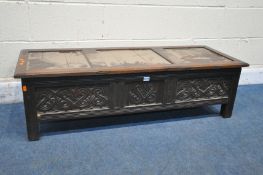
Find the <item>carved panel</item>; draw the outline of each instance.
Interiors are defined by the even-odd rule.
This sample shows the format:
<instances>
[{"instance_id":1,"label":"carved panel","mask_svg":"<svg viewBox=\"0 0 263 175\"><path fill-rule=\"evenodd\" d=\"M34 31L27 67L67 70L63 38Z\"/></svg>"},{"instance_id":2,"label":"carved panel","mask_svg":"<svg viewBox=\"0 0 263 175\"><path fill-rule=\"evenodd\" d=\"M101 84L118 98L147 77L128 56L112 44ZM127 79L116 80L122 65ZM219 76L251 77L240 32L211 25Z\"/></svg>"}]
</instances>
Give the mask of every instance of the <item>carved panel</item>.
<instances>
[{"instance_id":1,"label":"carved panel","mask_svg":"<svg viewBox=\"0 0 263 175\"><path fill-rule=\"evenodd\" d=\"M78 109L87 109L100 108L107 107L109 102L109 99L106 92L107 88L103 86L99 87L87 87L83 86L85 87L60 87L44 88L40 88L36 90L36 105L37 111L43 112L60 111L64 111Z\"/></svg>"},{"instance_id":2,"label":"carved panel","mask_svg":"<svg viewBox=\"0 0 263 175\"><path fill-rule=\"evenodd\" d=\"M227 97L230 87L230 81L224 78L199 78L197 79L187 79L179 80L178 82L176 96L176 102L181 101L187 101L203 99L207 99L220 98Z\"/></svg>"},{"instance_id":3,"label":"carved panel","mask_svg":"<svg viewBox=\"0 0 263 175\"><path fill-rule=\"evenodd\" d=\"M158 96L159 88L159 84L155 82L139 82L137 83L133 83L128 85L128 105L134 105L147 104L158 103Z\"/></svg>"}]
</instances>

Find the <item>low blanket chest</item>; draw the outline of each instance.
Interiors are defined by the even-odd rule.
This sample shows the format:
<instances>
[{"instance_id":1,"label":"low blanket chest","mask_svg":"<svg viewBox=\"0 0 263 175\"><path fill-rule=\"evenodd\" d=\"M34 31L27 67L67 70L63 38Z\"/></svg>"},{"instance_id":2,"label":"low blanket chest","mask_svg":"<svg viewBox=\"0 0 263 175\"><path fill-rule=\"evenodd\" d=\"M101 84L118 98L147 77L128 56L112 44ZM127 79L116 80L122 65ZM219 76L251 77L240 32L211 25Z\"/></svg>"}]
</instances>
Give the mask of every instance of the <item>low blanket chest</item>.
<instances>
[{"instance_id":1,"label":"low blanket chest","mask_svg":"<svg viewBox=\"0 0 263 175\"><path fill-rule=\"evenodd\" d=\"M40 135L39 126L42 121L46 121L78 119L102 116L164 110L199 106L213 104L222 104L221 113L223 117L231 117L236 94L241 68L248 65L248 64L212 49L205 46L188 46L186 47L112 48L92 49L60 49L38 50L22 50L19 58L14 77L21 78L25 109L28 135L29 140L38 140Z\"/></svg>"}]
</instances>

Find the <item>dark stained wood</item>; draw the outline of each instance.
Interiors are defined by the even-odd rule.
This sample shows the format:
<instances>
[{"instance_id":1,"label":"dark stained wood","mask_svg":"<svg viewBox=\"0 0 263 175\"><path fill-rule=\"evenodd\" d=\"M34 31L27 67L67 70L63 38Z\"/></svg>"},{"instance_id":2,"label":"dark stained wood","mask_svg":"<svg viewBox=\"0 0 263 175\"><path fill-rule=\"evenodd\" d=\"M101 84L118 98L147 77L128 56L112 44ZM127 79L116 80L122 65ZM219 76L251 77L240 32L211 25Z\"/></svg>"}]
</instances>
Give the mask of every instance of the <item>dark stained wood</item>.
<instances>
[{"instance_id":1,"label":"dark stained wood","mask_svg":"<svg viewBox=\"0 0 263 175\"><path fill-rule=\"evenodd\" d=\"M40 135L39 128L39 124L44 121L67 120L89 118L114 115L184 108L215 104L222 104L220 115L226 118L231 116L234 104L240 74L242 66L248 66L248 64L207 47L203 46L190 46L186 47L123 48L91 49L59 49L37 50L25 50L21 52L16 69L15 76L22 78L23 91L28 135L28 140L38 140Z\"/></svg>"},{"instance_id":2,"label":"dark stained wood","mask_svg":"<svg viewBox=\"0 0 263 175\"><path fill-rule=\"evenodd\" d=\"M222 105L221 108L220 114L225 118L230 118L232 114L233 109L236 95L238 84L241 72L241 69L240 69L236 71L234 76L232 78L231 84L232 83L229 95L228 102L228 103Z\"/></svg>"},{"instance_id":3,"label":"dark stained wood","mask_svg":"<svg viewBox=\"0 0 263 175\"><path fill-rule=\"evenodd\" d=\"M37 113L35 104L35 99L34 95L35 95L34 91L34 87L30 85L30 80L28 79L22 79L23 94L24 100L24 106L26 118L27 128L28 135L28 139L32 141L37 140L38 140L40 136L39 125L39 121L37 117Z\"/></svg>"}]
</instances>

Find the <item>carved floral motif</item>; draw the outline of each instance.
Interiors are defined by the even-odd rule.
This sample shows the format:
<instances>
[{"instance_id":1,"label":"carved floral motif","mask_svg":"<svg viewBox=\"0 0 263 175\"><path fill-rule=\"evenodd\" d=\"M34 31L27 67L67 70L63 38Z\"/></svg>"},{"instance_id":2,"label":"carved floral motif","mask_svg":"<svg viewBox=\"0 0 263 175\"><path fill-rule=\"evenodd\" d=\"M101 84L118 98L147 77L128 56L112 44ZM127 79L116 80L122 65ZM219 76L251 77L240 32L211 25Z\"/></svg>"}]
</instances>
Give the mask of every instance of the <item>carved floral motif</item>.
<instances>
[{"instance_id":1,"label":"carved floral motif","mask_svg":"<svg viewBox=\"0 0 263 175\"><path fill-rule=\"evenodd\" d=\"M108 98L105 93L105 88L103 87L67 87L63 88L42 88L37 90L36 94L36 98L37 104L36 103L37 110L42 112L57 111L63 111L77 109L89 109L96 108L107 107L108 103Z\"/></svg>"},{"instance_id":2,"label":"carved floral motif","mask_svg":"<svg viewBox=\"0 0 263 175\"><path fill-rule=\"evenodd\" d=\"M230 85L230 81L223 78L200 78L198 79L191 79L179 80L176 95L176 101L187 101L201 99L207 99L218 98L227 97Z\"/></svg>"},{"instance_id":3,"label":"carved floral motif","mask_svg":"<svg viewBox=\"0 0 263 175\"><path fill-rule=\"evenodd\" d=\"M156 103L157 101L158 84L152 83L137 83L133 85L131 85L128 95L129 94L128 100L130 105L147 104Z\"/></svg>"}]
</instances>

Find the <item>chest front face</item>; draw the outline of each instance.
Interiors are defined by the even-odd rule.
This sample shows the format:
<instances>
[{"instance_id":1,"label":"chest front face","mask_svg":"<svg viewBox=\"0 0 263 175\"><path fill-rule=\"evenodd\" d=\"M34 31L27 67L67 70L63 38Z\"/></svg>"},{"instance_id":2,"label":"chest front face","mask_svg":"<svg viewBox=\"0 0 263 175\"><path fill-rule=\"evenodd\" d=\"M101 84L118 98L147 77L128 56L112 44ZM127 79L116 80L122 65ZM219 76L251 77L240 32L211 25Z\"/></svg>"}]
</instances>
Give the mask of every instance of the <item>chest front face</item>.
<instances>
[{"instance_id":1,"label":"chest front face","mask_svg":"<svg viewBox=\"0 0 263 175\"><path fill-rule=\"evenodd\" d=\"M234 78L238 75L238 70L235 69L231 71L224 71L220 70L214 71L182 72L173 73L171 72L140 74L132 74L105 76L77 77L45 78L29 79L28 85L32 87L32 93L37 114L39 120L55 120L75 118L81 118L85 115L90 117L108 114L131 113L135 111L142 111L177 108L181 108L187 106L197 106L203 103L226 103L232 91Z\"/></svg>"}]
</instances>

